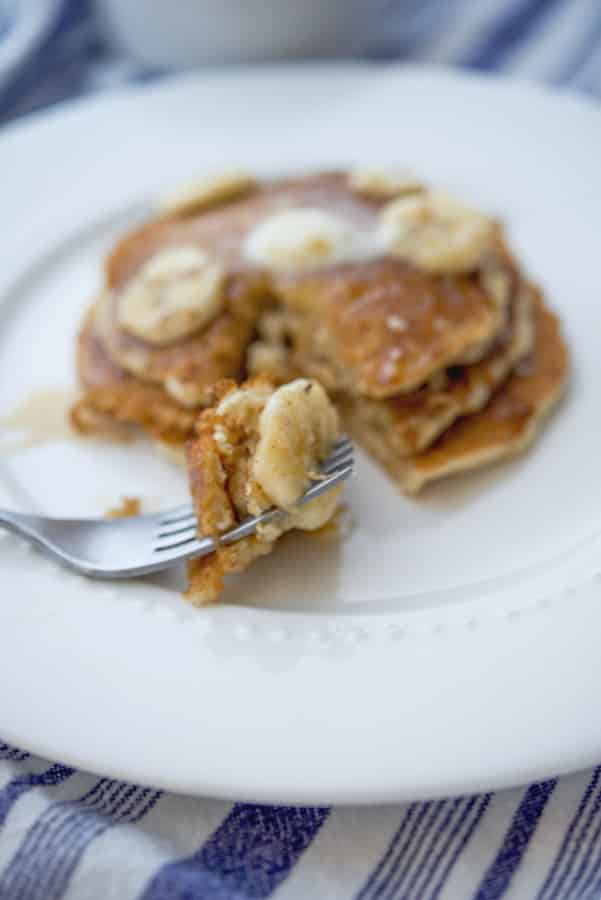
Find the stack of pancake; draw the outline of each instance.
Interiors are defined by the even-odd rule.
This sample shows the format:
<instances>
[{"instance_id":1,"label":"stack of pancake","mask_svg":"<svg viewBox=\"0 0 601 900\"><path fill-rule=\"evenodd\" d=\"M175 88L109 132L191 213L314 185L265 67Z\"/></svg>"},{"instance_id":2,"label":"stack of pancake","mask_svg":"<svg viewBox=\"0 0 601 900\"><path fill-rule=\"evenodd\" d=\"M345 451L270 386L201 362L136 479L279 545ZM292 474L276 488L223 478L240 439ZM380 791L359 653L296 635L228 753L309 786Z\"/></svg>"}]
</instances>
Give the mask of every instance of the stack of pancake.
<instances>
[{"instance_id":1,"label":"stack of pancake","mask_svg":"<svg viewBox=\"0 0 601 900\"><path fill-rule=\"evenodd\" d=\"M215 385L223 378L241 379L248 374L267 374L277 384L302 375L319 379L340 408L351 434L382 463L405 491L415 492L432 480L515 453L531 443L545 415L560 397L568 372L568 357L556 317L546 306L539 290L526 279L508 248L500 225L441 193L427 189L408 174L364 169L261 182L243 173L205 179L169 198L155 218L126 236L108 257L103 293L85 319L79 338L79 371L85 392L72 414L79 429L89 432L115 423L140 425L163 445L177 449L192 435L198 410L210 403Z\"/></svg>"}]
</instances>

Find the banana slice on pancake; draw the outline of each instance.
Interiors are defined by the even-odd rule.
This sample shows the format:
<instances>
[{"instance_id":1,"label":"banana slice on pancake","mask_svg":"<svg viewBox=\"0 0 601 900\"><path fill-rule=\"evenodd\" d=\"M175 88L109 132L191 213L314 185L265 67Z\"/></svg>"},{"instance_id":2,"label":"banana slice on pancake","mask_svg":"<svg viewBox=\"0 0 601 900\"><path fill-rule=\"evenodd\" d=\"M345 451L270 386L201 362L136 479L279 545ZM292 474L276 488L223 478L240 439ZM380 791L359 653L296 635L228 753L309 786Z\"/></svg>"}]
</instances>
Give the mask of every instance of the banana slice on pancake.
<instances>
[{"instance_id":1,"label":"banana slice on pancake","mask_svg":"<svg viewBox=\"0 0 601 900\"><path fill-rule=\"evenodd\" d=\"M381 232L382 240L392 254L407 260L422 268L435 273L453 273L468 272L477 268L493 241L495 226L492 220L464 205L448 194L441 192L429 192L398 198L385 206L381 213Z\"/></svg>"},{"instance_id":2,"label":"banana slice on pancake","mask_svg":"<svg viewBox=\"0 0 601 900\"><path fill-rule=\"evenodd\" d=\"M131 334L149 343L160 346L169 344L202 329L220 313L223 307L223 283L225 274L223 265L200 248L192 246L183 246L165 249L149 260L127 285L119 301L118 320L120 327Z\"/></svg>"}]
</instances>

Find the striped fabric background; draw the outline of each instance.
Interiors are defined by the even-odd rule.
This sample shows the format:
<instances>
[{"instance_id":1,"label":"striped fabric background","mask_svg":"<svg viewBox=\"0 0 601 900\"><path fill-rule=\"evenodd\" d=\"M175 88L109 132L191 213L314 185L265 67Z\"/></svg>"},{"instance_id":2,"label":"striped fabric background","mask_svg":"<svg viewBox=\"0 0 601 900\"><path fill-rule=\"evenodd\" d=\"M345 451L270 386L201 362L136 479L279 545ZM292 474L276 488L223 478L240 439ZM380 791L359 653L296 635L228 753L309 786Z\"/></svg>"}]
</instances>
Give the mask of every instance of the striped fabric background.
<instances>
[{"instance_id":1,"label":"striped fabric background","mask_svg":"<svg viewBox=\"0 0 601 900\"><path fill-rule=\"evenodd\" d=\"M37 758L0 742L0 900L205 900L258 900L274 896L279 900L493 900L599 900L601 896L601 769L508 792L384 808L345 809L268 807L175 797L144 787L98 778ZM594 94L601 92L601 0L386 0L371 55L375 59L402 59L455 64L537 79ZM89 0L65 0L35 52L0 88L0 124L72 96L110 89L122 83L161 77L117 56L104 43ZM10 31L13 0L0 0L0 60L3 40Z\"/></svg>"},{"instance_id":2,"label":"striped fabric background","mask_svg":"<svg viewBox=\"0 0 601 900\"><path fill-rule=\"evenodd\" d=\"M594 94L601 92L601 5L598 0L374 0L374 8L378 10L370 56L375 59L397 59L457 65L487 70L496 70L523 78L538 79ZM57 14L44 41L0 94L0 125L10 119L70 97L112 88L126 82L148 80L160 77L159 73L142 68L118 56L106 46L93 13L93 0L52 0L57 6ZM15 0L0 0L0 42L7 29Z\"/></svg>"}]
</instances>

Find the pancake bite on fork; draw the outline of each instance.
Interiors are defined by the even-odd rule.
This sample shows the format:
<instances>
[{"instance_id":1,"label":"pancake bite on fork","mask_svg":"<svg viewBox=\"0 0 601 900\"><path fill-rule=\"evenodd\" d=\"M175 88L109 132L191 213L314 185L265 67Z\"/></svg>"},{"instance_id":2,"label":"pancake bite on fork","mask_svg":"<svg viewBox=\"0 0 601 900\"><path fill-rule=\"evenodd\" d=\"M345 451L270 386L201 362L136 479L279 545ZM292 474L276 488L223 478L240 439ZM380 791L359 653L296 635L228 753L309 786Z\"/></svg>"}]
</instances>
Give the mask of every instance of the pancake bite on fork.
<instances>
[{"instance_id":1,"label":"pancake bite on fork","mask_svg":"<svg viewBox=\"0 0 601 900\"><path fill-rule=\"evenodd\" d=\"M187 448L187 462L190 484L200 535L218 538L248 518L276 507L283 513L277 520L259 526L255 535L218 548L216 552L188 564L190 586L186 595L193 605L204 605L217 599L222 590L225 575L246 569L254 560L271 552L279 536L293 529L313 531L322 527L334 516L342 487L334 487L299 507L297 503L312 481L319 478L319 468L332 449L339 434L339 416L321 385L310 379L298 379L278 388L260 376L239 385L225 382L218 387L219 400L201 414L196 426L196 435Z\"/></svg>"}]
</instances>

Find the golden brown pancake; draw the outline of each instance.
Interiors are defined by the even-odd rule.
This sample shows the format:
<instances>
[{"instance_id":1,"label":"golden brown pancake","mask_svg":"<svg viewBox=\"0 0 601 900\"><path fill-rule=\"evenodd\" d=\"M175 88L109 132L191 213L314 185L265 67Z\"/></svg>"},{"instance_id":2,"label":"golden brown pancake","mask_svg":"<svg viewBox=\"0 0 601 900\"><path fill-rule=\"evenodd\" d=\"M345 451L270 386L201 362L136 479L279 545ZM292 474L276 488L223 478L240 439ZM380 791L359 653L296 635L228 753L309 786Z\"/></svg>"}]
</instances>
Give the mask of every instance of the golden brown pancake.
<instances>
[{"instance_id":1,"label":"golden brown pancake","mask_svg":"<svg viewBox=\"0 0 601 900\"><path fill-rule=\"evenodd\" d=\"M469 358L473 362L482 356L505 323L505 305L487 289L479 272L463 275L433 275L389 256L329 267L317 272L290 276L272 274L262 292L311 317L315 337L337 371L344 373L342 387L368 396L389 396L416 388L438 370ZM159 349L122 331L116 324L120 293L150 257L168 247L197 246L223 261L234 276L237 301L227 304L235 318L261 297L261 283L257 272L240 251L252 228L276 212L299 207L323 209L361 227L375 229L382 202L352 192L346 173L328 173L261 184L254 193L194 216L164 218L146 224L121 240L107 260L106 273L110 311L103 318L103 337L110 356L122 367L148 380L167 382L171 375L186 374L190 403L203 404L204 371L197 372L193 361L201 350L210 356L212 335L210 330ZM485 265L500 267L512 275L512 262L507 254L497 246ZM231 329L217 319L211 329L230 338ZM242 329L231 338L243 345ZM221 372L216 377L239 376L239 372ZM200 388L196 398L192 387L198 378Z\"/></svg>"},{"instance_id":2,"label":"golden brown pancake","mask_svg":"<svg viewBox=\"0 0 601 900\"><path fill-rule=\"evenodd\" d=\"M307 329L318 356L329 359L332 377L339 390L370 397L385 397L415 390L435 373L463 360L467 353L475 361L483 355L506 322L506 309L482 286L480 273L461 275L433 275L400 260L386 258L368 262L346 265L302 278L278 278L275 287L287 308L307 316Z\"/></svg>"},{"instance_id":3,"label":"golden brown pancake","mask_svg":"<svg viewBox=\"0 0 601 900\"><path fill-rule=\"evenodd\" d=\"M510 452L499 446L469 456L456 450L443 465L439 451L445 441L489 413L486 404L532 345L531 288L526 285L498 227L488 239L476 271L445 273L427 271L393 255L355 255L346 261L292 274L251 262L245 249L250 232L274 215L301 207L333 214L365 234L375 230L386 198L365 195L351 189L347 172L336 172L260 183L240 196L199 211L166 214L132 231L118 243L106 262L106 292L84 323L79 340L78 367L86 393L73 412L74 424L85 432L116 424L138 424L163 445L180 449L193 432L194 409L212 404L215 384L228 377L238 380L248 372L266 372L280 382L307 375L320 380L346 413L351 432L411 491L443 474L480 464L478 460ZM119 313L122 294L144 265L162 250L197 246L226 266L223 309L207 324L185 337L161 345L140 338L120 327ZM267 321L279 321L280 334L261 333L261 341L252 343ZM537 318L542 335L541 300L536 300Z\"/></svg>"},{"instance_id":4,"label":"golden brown pancake","mask_svg":"<svg viewBox=\"0 0 601 900\"><path fill-rule=\"evenodd\" d=\"M100 386L111 386L127 381L133 380L129 375L109 358L99 337L96 330L96 324L98 305L97 301L86 313L79 332L77 342L77 368L81 384L86 388L92 388Z\"/></svg>"},{"instance_id":5,"label":"golden brown pancake","mask_svg":"<svg viewBox=\"0 0 601 900\"><path fill-rule=\"evenodd\" d=\"M205 536L217 537L238 524L238 514L234 499L230 493L218 445L215 438L216 413L214 409L206 409L198 423L196 436L187 446L186 459L191 493L200 533ZM220 547L216 553L189 562L187 566L189 584L185 596L191 604L199 606L214 602L223 590L225 575L244 570L256 559L271 552L273 548L273 542L254 535L232 545Z\"/></svg>"},{"instance_id":6,"label":"golden brown pancake","mask_svg":"<svg viewBox=\"0 0 601 900\"><path fill-rule=\"evenodd\" d=\"M202 406L210 402L212 385L226 377L238 378L242 375L247 347L254 333L256 318L268 296L265 278L259 271L229 276L225 289L225 309L203 330L163 346L153 345L119 328L117 322L118 292L106 293L98 303L96 328L106 353L117 366L147 381L162 384L174 397L187 406Z\"/></svg>"},{"instance_id":7,"label":"golden brown pancake","mask_svg":"<svg viewBox=\"0 0 601 900\"><path fill-rule=\"evenodd\" d=\"M428 447L458 418L476 412L484 407L497 387L507 378L515 365L529 353L534 339L532 308L533 288L525 285L518 293L512 304L509 321L488 355L480 361L470 366L459 366L448 369L414 392L380 400L351 396L343 404L345 419L348 429L359 441L371 446L377 443L385 444L389 451L399 458L413 455Z\"/></svg>"},{"instance_id":8,"label":"golden brown pancake","mask_svg":"<svg viewBox=\"0 0 601 900\"><path fill-rule=\"evenodd\" d=\"M569 358L567 348L561 335L559 320L545 305L539 295L534 303L536 336L533 350L482 411L457 421L431 448L409 459L401 459L386 442L365 441L366 448L385 466L406 492L415 494L428 483L446 476L482 466L525 450L535 439L547 415L561 397L569 375Z\"/></svg>"},{"instance_id":9,"label":"golden brown pancake","mask_svg":"<svg viewBox=\"0 0 601 900\"><path fill-rule=\"evenodd\" d=\"M340 171L264 182L255 191L243 197L192 216L158 218L134 230L119 241L107 259L105 267L107 286L111 289L121 289L142 265L160 249L185 245L196 245L224 260L232 272L248 270L249 264L241 254L241 247L252 227L273 214L292 207L324 208L357 224L368 226L375 223L378 210L382 202L359 197L348 189L348 176Z\"/></svg>"},{"instance_id":10,"label":"golden brown pancake","mask_svg":"<svg viewBox=\"0 0 601 900\"><path fill-rule=\"evenodd\" d=\"M161 384L179 401L190 406L203 406L210 402L212 385L224 377L239 379L243 373L243 362L257 316L266 303L273 302L271 283L266 274L246 261L241 254L241 246L252 226L274 213L291 206L320 206L339 213L358 224L375 222L377 203L356 197L346 186L347 178L342 174L327 174L304 178L283 180L264 184L256 192L192 216L166 216L150 222L133 231L118 243L106 262L106 293L98 309L97 329L107 353L117 366L147 381ZM224 263L229 273L225 289L225 309L207 328L164 346L156 346L125 331L118 324L120 297L128 282L153 255L167 247L198 246Z\"/></svg>"},{"instance_id":11,"label":"golden brown pancake","mask_svg":"<svg viewBox=\"0 0 601 900\"><path fill-rule=\"evenodd\" d=\"M81 381L87 390L72 410L71 417L73 425L82 433L109 431L119 425L135 425L143 428L156 439L168 445L180 445L192 435L195 418L195 413L179 404L160 387L142 382L117 367L107 355L95 331L95 309L87 313L78 338L78 369Z\"/></svg>"}]
</instances>

